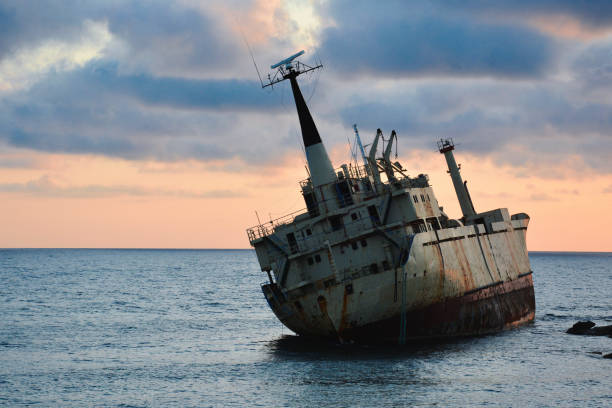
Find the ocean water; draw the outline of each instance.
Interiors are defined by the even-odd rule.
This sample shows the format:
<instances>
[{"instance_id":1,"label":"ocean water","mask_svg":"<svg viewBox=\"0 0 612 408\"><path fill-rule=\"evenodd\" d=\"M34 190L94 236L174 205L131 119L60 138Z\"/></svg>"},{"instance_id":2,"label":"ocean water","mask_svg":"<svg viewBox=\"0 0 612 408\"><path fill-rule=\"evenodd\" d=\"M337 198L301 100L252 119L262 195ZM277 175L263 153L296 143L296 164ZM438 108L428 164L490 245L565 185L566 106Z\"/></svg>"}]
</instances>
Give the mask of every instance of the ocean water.
<instances>
[{"instance_id":1,"label":"ocean water","mask_svg":"<svg viewBox=\"0 0 612 408\"><path fill-rule=\"evenodd\" d=\"M537 308L536 323L493 335L402 347L376 347L313 343L294 336L274 318L259 288L266 275L259 271L254 252L249 250L0 250L0 406L118 406L125 407L180 406L342 407L453 406L612 406L612 361L594 352L612 353L612 338L567 335L563 332L578 320L592 320L599 325L612 324L612 254L532 253L530 257L534 276Z\"/></svg>"}]
</instances>

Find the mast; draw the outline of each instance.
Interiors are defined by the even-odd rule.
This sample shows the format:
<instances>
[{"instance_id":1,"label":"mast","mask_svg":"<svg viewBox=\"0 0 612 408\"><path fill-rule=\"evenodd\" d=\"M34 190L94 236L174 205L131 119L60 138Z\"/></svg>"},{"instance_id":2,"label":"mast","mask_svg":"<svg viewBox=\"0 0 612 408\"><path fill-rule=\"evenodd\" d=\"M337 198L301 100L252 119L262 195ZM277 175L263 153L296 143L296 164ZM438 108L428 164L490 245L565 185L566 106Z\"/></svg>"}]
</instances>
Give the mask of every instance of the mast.
<instances>
[{"instance_id":1,"label":"mast","mask_svg":"<svg viewBox=\"0 0 612 408\"><path fill-rule=\"evenodd\" d=\"M467 188L462 179L460 172L459 166L457 165L453 155L454 145L452 139L442 139L438 142L438 146L440 153L444 154L449 170L456 194L464 217L472 216L476 213L468 193Z\"/></svg>"},{"instance_id":2,"label":"mast","mask_svg":"<svg viewBox=\"0 0 612 408\"><path fill-rule=\"evenodd\" d=\"M311 67L297 61L294 67L293 60L305 52L302 51L278 63L271 66L272 69L278 68L277 73L272 77L268 76L269 83L263 86L269 86L288 79L290 82L297 110L308 166L313 187L317 188L323 185L335 182L337 178L330 160L322 141L314 121L302 94L297 81L297 77L302 74L313 70L322 67L322 65Z\"/></svg>"},{"instance_id":3,"label":"mast","mask_svg":"<svg viewBox=\"0 0 612 408\"><path fill-rule=\"evenodd\" d=\"M356 141L360 150L364 163L364 165L367 169L368 164L368 160L363 146L360 137L356 124L354 124L353 127L355 135Z\"/></svg>"}]
</instances>

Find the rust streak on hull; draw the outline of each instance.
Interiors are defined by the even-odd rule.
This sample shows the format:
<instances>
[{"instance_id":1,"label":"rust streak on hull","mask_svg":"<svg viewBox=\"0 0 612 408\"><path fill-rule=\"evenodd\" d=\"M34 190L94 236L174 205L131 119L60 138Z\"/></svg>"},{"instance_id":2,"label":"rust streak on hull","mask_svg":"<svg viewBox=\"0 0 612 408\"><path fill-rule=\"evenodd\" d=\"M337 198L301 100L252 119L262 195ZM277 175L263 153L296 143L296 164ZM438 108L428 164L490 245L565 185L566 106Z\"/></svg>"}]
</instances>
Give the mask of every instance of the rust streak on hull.
<instances>
[{"instance_id":1,"label":"rust streak on hull","mask_svg":"<svg viewBox=\"0 0 612 408\"><path fill-rule=\"evenodd\" d=\"M535 300L531 273L514 281L500 283L496 285L484 288L462 296L445 300L420 309L410 310L406 313L408 339L417 339L485 334L517 326L532 321L535 314ZM344 330L342 334L343 339L361 342L397 342L399 333L400 315L368 325Z\"/></svg>"}]
</instances>

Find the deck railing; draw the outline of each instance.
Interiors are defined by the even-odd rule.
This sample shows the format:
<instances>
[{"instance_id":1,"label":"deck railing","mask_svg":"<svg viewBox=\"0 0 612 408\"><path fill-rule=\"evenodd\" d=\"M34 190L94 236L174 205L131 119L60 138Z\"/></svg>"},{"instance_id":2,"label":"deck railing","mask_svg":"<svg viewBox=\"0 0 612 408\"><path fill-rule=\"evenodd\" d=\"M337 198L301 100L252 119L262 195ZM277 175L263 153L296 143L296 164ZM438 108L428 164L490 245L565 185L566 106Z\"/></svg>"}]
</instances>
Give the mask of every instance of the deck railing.
<instances>
[{"instance_id":1,"label":"deck railing","mask_svg":"<svg viewBox=\"0 0 612 408\"><path fill-rule=\"evenodd\" d=\"M247 234L250 241L251 241L273 234L275 229L280 226L287 224L292 223L295 218L299 215L306 213L306 209L304 208L294 212L247 229Z\"/></svg>"}]
</instances>

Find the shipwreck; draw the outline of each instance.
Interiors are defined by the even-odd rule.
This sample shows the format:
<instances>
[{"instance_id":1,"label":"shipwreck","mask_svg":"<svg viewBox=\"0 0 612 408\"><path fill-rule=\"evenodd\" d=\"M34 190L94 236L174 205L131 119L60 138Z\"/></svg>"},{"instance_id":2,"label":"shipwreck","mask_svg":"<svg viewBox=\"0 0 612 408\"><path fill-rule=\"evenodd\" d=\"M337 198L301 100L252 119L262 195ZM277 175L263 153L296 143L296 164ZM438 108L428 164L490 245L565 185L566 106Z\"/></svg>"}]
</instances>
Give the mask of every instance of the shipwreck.
<instances>
[{"instance_id":1,"label":"shipwreck","mask_svg":"<svg viewBox=\"0 0 612 408\"><path fill-rule=\"evenodd\" d=\"M462 213L460 218L452 219L443 211L425 173L412 178L400 163L391 159L392 146L398 139L394 130L386 141L380 128L366 153L355 125L354 132L359 159L334 169L297 81L298 76L322 66L310 66L296 60L304 51L271 66L276 71L265 86L288 80L295 100L308 166L308 178L300 183L306 210L248 228L249 243L254 247L261 270L267 273L267 280L261 287L271 310L284 325L299 335L334 339L339 341L404 343L416 339L482 334L501 330L532 321L536 312L532 274L526 246L526 233L530 218L526 213L510 214L505 207L482 212L476 210L454 157L454 144L451 138L438 141L438 151L444 155Z\"/></svg>"}]
</instances>

